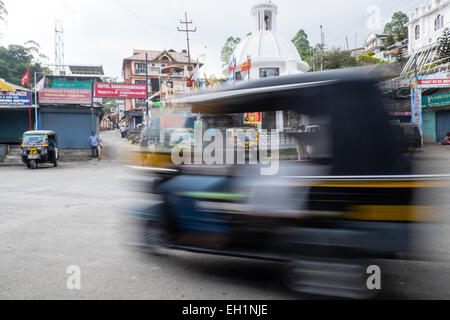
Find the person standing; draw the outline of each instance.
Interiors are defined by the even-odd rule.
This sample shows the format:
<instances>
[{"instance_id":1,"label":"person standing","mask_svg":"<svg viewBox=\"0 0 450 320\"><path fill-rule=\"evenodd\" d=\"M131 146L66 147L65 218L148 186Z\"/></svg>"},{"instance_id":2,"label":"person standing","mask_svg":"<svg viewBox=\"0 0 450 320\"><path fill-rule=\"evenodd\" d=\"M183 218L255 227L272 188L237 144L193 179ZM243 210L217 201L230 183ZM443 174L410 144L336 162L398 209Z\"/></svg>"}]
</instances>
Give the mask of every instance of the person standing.
<instances>
[{"instance_id":1,"label":"person standing","mask_svg":"<svg viewBox=\"0 0 450 320\"><path fill-rule=\"evenodd\" d=\"M93 130L91 133L91 135L88 140L89 143L91 147L92 152L92 156L93 158L97 158L99 154L98 149L98 145L99 141L98 137Z\"/></svg>"}]
</instances>

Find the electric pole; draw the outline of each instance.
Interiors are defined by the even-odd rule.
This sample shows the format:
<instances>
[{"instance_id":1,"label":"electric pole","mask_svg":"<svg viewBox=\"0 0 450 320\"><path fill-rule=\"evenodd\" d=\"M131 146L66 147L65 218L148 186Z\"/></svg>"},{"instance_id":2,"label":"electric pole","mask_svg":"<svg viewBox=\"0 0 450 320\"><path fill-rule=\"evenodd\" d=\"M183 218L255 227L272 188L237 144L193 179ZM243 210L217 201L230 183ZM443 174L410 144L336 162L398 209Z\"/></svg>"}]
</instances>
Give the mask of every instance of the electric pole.
<instances>
[{"instance_id":1,"label":"electric pole","mask_svg":"<svg viewBox=\"0 0 450 320\"><path fill-rule=\"evenodd\" d=\"M325 44L325 37L323 32L323 28L321 24L320 26L321 34L321 52L322 50L321 55L321 71L323 71L323 66L324 62L323 60L325 59L323 59Z\"/></svg>"},{"instance_id":2,"label":"electric pole","mask_svg":"<svg viewBox=\"0 0 450 320\"><path fill-rule=\"evenodd\" d=\"M195 29L189 29L189 24L193 24L192 20L188 21L187 17L187 13L185 11L185 21L180 20L180 24L185 24L185 29L180 29L178 26L177 28L179 32L186 32L187 47L188 53L188 70L191 69L190 47L189 41L190 41L189 37L189 33L192 32L196 32L197 28L196 26Z\"/></svg>"}]
</instances>

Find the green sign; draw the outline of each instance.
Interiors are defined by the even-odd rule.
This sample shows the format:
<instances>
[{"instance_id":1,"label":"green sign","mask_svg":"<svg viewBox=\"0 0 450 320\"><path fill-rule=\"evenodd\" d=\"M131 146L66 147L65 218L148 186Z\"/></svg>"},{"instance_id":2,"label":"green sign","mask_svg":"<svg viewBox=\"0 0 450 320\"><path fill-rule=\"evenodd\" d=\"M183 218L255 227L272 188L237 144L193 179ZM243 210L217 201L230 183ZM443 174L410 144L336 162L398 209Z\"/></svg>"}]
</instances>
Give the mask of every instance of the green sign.
<instances>
[{"instance_id":1,"label":"green sign","mask_svg":"<svg viewBox=\"0 0 450 320\"><path fill-rule=\"evenodd\" d=\"M442 93L425 96L422 96L422 105L423 109L435 108L449 106L450 104L450 92L444 92L446 93Z\"/></svg>"}]
</instances>

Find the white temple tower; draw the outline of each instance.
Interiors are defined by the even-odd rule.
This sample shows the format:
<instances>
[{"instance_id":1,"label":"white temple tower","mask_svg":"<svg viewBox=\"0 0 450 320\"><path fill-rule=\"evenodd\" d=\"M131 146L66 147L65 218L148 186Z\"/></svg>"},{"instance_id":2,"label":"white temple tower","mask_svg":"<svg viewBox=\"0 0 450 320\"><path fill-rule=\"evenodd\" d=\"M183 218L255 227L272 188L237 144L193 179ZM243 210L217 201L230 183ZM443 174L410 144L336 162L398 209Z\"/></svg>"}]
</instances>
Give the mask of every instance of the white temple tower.
<instances>
[{"instance_id":1,"label":"white temple tower","mask_svg":"<svg viewBox=\"0 0 450 320\"><path fill-rule=\"evenodd\" d=\"M269 1L254 5L251 9L252 27L252 33L248 36L237 46L232 55L231 59L236 58L236 68L237 78L248 79L247 71L240 73L240 65L246 61L249 55L251 59L250 79L257 79L262 77L282 75L307 72L309 68L308 64L302 60L296 48L292 42L277 33L277 19L278 9L276 5ZM223 73L227 76L231 76L226 65Z\"/></svg>"}]
</instances>

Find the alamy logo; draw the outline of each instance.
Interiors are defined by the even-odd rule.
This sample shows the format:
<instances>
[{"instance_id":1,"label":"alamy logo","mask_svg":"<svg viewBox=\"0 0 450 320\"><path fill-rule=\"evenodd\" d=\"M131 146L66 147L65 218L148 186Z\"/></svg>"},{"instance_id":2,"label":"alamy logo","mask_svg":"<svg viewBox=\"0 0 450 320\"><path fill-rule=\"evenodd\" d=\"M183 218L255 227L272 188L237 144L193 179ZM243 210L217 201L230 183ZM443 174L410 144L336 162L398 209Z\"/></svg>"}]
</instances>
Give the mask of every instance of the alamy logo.
<instances>
[{"instance_id":1,"label":"alamy logo","mask_svg":"<svg viewBox=\"0 0 450 320\"><path fill-rule=\"evenodd\" d=\"M71 265L67 267L66 272L69 276L66 283L68 289L73 290L73 289L80 290L81 288L81 270L79 266L75 265Z\"/></svg>"},{"instance_id":2,"label":"alamy logo","mask_svg":"<svg viewBox=\"0 0 450 320\"><path fill-rule=\"evenodd\" d=\"M368 289L371 290L380 290L381 288L381 270L379 266L377 265L370 265L369 267L368 265L366 272L371 275L367 278L366 284Z\"/></svg>"},{"instance_id":3,"label":"alamy logo","mask_svg":"<svg viewBox=\"0 0 450 320\"><path fill-rule=\"evenodd\" d=\"M202 133L201 126L194 130L194 134L188 131L176 131L171 134L169 143L173 146L171 154L171 158L173 163L178 165L183 164L196 164L219 165L246 164L246 154L248 154L248 164L258 164L258 158L261 165L260 172L261 175L274 175L278 173L279 167L279 132L271 129L270 136L265 129L258 133L254 128L233 130L226 130L226 138L221 130L211 128Z\"/></svg>"}]
</instances>

